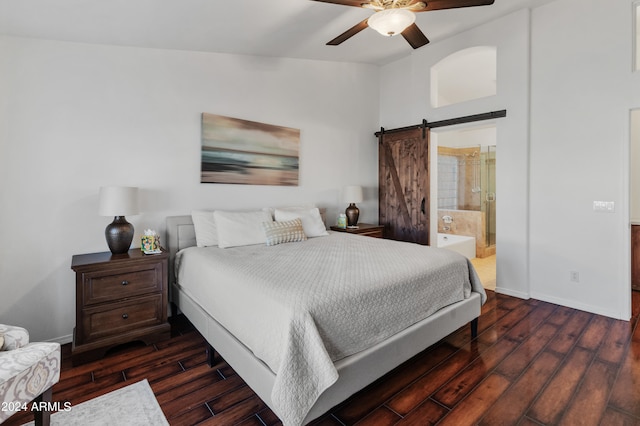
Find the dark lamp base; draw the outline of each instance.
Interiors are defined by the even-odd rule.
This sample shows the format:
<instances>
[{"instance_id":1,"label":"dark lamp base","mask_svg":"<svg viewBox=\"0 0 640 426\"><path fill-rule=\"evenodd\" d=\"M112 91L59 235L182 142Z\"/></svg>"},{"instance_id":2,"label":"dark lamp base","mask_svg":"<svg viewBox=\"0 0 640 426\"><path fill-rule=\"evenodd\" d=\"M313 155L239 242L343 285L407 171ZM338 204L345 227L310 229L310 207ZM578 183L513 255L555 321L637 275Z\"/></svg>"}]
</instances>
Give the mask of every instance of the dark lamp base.
<instances>
[{"instance_id":1,"label":"dark lamp base","mask_svg":"<svg viewBox=\"0 0 640 426\"><path fill-rule=\"evenodd\" d=\"M345 213L347 217L347 226L350 227L355 227L357 224L359 217L359 210L354 203L350 203L349 207L345 210Z\"/></svg>"},{"instance_id":2,"label":"dark lamp base","mask_svg":"<svg viewBox=\"0 0 640 426\"><path fill-rule=\"evenodd\" d=\"M124 216L115 216L113 222L108 225L105 230L105 235L107 243L112 254L123 254L129 251L134 234L134 229L133 225L127 222Z\"/></svg>"}]
</instances>

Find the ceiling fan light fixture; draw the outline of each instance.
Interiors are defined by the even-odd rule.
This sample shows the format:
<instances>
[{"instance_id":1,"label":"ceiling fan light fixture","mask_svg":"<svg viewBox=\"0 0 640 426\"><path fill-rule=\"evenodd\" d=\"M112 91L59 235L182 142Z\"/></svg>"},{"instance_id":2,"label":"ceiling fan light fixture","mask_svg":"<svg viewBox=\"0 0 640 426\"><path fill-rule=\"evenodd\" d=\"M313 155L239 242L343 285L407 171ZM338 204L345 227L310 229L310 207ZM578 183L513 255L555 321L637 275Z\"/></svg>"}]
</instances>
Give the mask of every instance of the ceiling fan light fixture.
<instances>
[{"instance_id":1,"label":"ceiling fan light fixture","mask_svg":"<svg viewBox=\"0 0 640 426\"><path fill-rule=\"evenodd\" d=\"M393 36L401 33L408 27L414 23L416 18L414 13L408 10L395 8L393 9L388 9L377 12L368 19L368 26L385 36Z\"/></svg>"}]
</instances>

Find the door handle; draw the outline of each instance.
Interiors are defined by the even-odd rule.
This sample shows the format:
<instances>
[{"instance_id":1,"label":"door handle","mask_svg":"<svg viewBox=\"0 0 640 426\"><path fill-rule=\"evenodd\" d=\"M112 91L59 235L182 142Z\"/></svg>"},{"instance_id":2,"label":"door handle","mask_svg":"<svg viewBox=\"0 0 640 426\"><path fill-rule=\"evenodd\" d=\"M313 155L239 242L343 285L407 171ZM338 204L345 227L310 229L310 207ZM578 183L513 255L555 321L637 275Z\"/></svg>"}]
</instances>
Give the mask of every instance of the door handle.
<instances>
[{"instance_id":1,"label":"door handle","mask_svg":"<svg viewBox=\"0 0 640 426\"><path fill-rule=\"evenodd\" d=\"M425 211L425 204L426 200L424 196L421 202L421 213L423 214L427 213Z\"/></svg>"}]
</instances>

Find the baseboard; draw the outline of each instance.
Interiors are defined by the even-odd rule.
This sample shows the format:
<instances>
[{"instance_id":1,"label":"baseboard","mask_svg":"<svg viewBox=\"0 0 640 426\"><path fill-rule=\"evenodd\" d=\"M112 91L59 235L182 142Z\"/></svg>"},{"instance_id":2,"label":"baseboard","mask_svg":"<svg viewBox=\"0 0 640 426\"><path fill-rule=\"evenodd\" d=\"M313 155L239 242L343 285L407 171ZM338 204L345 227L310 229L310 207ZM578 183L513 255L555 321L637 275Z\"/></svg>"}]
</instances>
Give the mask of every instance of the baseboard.
<instances>
[{"instance_id":1,"label":"baseboard","mask_svg":"<svg viewBox=\"0 0 640 426\"><path fill-rule=\"evenodd\" d=\"M45 341L47 342L51 342L58 343L62 345L64 344L71 343L73 339L73 335L69 333L69 335L62 336L47 340Z\"/></svg>"},{"instance_id":2,"label":"baseboard","mask_svg":"<svg viewBox=\"0 0 640 426\"><path fill-rule=\"evenodd\" d=\"M526 300L531 298L532 297L529 293L517 291L515 291L511 289L504 288L497 286L494 291L498 293Z\"/></svg>"},{"instance_id":3,"label":"baseboard","mask_svg":"<svg viewBox=\"0 0 640 426\"><path fill-rule=\"evenodd\" d=\"M542 293L532 292L532 298L543 301L591 313L629 322L630 318L624 318L621 312L616 312L600 309L602 308L582 303L572 300L564 299Z\"/></svg>"}]
</instances>

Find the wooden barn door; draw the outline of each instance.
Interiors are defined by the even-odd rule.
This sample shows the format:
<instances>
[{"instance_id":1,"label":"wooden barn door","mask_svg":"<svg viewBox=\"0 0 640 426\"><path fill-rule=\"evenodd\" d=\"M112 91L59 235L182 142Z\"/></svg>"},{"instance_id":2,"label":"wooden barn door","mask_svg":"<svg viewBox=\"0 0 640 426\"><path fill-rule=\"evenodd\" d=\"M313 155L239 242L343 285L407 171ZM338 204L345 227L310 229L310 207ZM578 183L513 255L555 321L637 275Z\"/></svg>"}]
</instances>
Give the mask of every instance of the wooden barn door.
<instances>
[{"instance_id":1,"label":"wooden barn door","mask_svg":"<svg viewBox=\"0 0 640 426\"><path fill-rule=\"evenodd\" d=\"M379 223L385 226L385 237L390 239L413 242L425 245L429 245L429 129L424 126L410 129L378 133L379 141Z\"/></svg>"}]
</instances>

